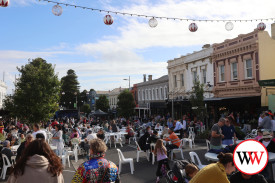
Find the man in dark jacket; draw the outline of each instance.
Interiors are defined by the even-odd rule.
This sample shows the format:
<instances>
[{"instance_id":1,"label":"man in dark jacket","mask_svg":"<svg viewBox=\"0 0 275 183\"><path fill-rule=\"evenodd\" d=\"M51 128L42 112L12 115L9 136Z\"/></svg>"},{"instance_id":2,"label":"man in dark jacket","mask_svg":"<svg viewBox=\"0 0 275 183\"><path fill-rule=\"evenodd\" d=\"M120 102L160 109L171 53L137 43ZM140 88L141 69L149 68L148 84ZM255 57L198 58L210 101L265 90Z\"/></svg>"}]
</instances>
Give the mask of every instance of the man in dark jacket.
<instances>
[{"instance_id":1,"label":"man in dark jacket","mask_svg":"<svg viewBox=\"0 0 275 183\"><path fill-rule=\"evenodd\" d=\"M154 143L155 144L159 138L158 136L158 132L155 130L152 135L148 138L147 143L149 144Z\"/></svg>"},{"instance_id":2,"label":"man in dark jacket","mask_svg":"<svg viewBox=\"0 0 275 183\"><path fill-rule=\"evenodd\" d=\"M147 140L150 136L149 130L150 132L151 128L149 125L146 129L146 131L144 135L140 137L139 141L138 142L138 143L140 147L144 152L148 149L146 145Z\"/></svg>"}]
</instances>

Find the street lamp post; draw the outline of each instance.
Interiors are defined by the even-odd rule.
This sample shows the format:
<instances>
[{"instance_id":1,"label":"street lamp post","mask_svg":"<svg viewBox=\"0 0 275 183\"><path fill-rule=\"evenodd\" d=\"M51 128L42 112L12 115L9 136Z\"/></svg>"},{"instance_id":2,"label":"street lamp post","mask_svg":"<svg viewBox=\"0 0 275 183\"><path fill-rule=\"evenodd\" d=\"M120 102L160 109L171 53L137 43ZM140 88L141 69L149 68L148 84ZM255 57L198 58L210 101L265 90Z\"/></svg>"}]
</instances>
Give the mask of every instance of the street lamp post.
<instances>
[{"instance_id":1,"label":"street lamp post","mask_svg":"<svg viewBox=\"0 0 275 183\"><path fill-rule=\"evenodd\" d=\"M74 95L76 95L76 110L77 108L77 92L74 92Z\"/></svg>"},{"instance_id":2,"label":"street lamp post","mask_svg":"<svg viewBox=\"0 0 275 183\"><path fill-rule=\"evenodd\" d=\"M122 79L124 80L128 80L129 82L129 92L130 90L130 77L129 75L129 79Z\"/></svg>"}]
</instances>

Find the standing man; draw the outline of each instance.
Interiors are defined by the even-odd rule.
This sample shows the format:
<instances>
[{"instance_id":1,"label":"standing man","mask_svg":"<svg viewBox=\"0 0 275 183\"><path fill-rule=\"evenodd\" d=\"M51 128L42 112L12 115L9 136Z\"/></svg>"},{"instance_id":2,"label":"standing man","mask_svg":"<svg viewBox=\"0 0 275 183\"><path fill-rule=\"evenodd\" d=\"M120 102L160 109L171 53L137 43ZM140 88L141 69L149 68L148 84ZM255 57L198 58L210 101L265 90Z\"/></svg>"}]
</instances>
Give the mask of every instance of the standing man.
<instances>
[{"instance_id":1,"label":"standing man","mask_svg":"<svg viewBox=\"0 0 275 183\"><path fill-rule=\"evenodd\" d=\"M182 123L183 127L184 138L185 137L187 136L187 128L186 115L183 115Z\"/></svg>"},{"instance_id":2,"label":"standing man","mask_svg":"<svg viewBox=\"0 0 275 183\"><path fill-rule=\"evenodd\" d=\"M47 135L45 131L41 130L40 131L40 126L38 124L34 124L33 126L33 130L34 132L32 134L33 137L36 138L36 134L41 133L44 135L45 139L47 139Z\"/></svg>"},{"instance_id":3,"label":"standing man","mask_svg":"<svg viewBox=\"0 0 275 183\"><path fill-rule=\"evenodd\" d=\"M233 120L230 115L229 117L225 118L225 125L221 127L222 131L223 136L224 134L224 139L222 140L222 144L229 145L233 144L234 143L232 138L234 138L234 142L236 139L236 135L234 126L232 124Z\"/></svg>"},{"instance_id":4,"label":"standing man","mask_svg":"<svg viewBox=\"0 0 275 183\"><path fill-rule=\"evenodd\" d=\"M269 112L267 110L264 115L265 116L259 126L259 127L269 131L270 133L272 130L272 124L271 120L269 116Z\"/></svg>"},{"instance_id":5,"label":"standing man","mask_svg":"<svg viewBox=\"0 0 275 183\"><path fill-rule=\"evenodd\" d=\"M183 126L181 122L180 121L179 119L176 123L174 131L176 133L180 133L179 139L180 138L181 139L183 135Z\"/></svg>"},{"instance_id":6,"label":"standing man","mask_svg":"<svg viewBox=\"0 0 275 183\"><path fill-rule=\"evenodd\" d=\"M221 144L222 146L222 140L224 137L224 135L222 133L221 127L225 125L225 120L224 118L220 118L218 122L219 123L214 124L211 129L211 136L210 145L210 149L220 149L222 148Z\"/></svg>"}]
</instances>

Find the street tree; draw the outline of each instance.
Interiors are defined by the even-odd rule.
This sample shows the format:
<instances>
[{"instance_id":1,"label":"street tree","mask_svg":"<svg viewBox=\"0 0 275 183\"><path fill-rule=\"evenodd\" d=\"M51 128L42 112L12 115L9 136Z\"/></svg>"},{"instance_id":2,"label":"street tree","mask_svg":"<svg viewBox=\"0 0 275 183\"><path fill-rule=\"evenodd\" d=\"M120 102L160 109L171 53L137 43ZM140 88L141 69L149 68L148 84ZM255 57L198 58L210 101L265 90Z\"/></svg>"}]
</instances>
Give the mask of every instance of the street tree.
<instances>
[{"instance_id":1,"label":"street tree","mask_svg":"<svg viewBox=\"0 0 275 183\"><path fill-rule=\"evenodd\" d=\"M91 111L91 109L89 104L84 104L84 105L80 107L80 111L85 113L87 116Z\"/></svg>"},{"instance_id":2,"label":"street tree","mask_svg":"<svg viewBox=\"0 0 275 183\"><path fill-rule=\"evenodd\" d=\"M129 90L124 90L119 94L118 99L117 106L118 104L117 110L119 115L124 117L128 118L133 115L134 115L134 111L135 105L134 99L132 93L129 92Z\"/></svg>"},{"instance_id":3,"label":"street tree","mask_svg":"<svg viewBox=\"0 0 275 183\"><path fill-rule=\"evenodd\" d=\"M194 85L192 89L192 91L190 97L190 104L191 102L193 112L194 112L198 119L203 120L206 110L204 106L204 84L200 84L200 82L198 81L194 81Z\"/></svg>"},{"instance_id":4,"label":"street tree","mask_svg":"<svg viewBox=\"0 0 275 183\"><path fill-rule=\"evenodd\" d=\"M13 107L10 107L13 109L12 113L16 115L20 119L27 122L32 123L37 123L41 121L45 121L50 119L59 108L58 101L59 103L60 86L60 82L57 75L54 70L54 66L45 60L41 58L36 58L24 66L18 67L17 68L21 76L17 80L15 86L15 92L13 98ZM7 100L10 101L5 103L5 106L9 108L10 103L11 99Z\"/></svg>"},{"instance_id":5,"label":"street tree","mask_svg":"<svg viewBox=\"0 0 275 183\"><path fill-rule=\"evenodd\" d=\"M109 106L109 102L106 96L105 95L101 95L97 101L96 99L96 109L99 110L99 109L105 112L108 112Z\"/></svg>"},{"instance_id":6,"label":"street tree","mask_svg":"<svg viewBox=\"0 0 275 183\"><path fill-rule=\"evenodd\" d=\"M61 78L61 98L60 103L67 108L71 109L75 108L73 104L77 102L75 101L82 101L76 98L78 97L79 99L79 83L77 79L78 78L74 70L70 69L67 71L67 75Z\"/></svg>"}]
</instances>

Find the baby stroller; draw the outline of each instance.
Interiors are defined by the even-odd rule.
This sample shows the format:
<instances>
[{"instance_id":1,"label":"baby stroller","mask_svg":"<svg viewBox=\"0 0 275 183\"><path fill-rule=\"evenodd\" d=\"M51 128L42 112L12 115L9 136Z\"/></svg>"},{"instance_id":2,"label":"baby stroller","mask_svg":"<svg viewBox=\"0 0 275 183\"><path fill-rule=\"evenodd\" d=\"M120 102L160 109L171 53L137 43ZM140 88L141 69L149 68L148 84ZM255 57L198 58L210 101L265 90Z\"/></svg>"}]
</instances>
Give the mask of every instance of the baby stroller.
<instances>
[{"instance_id":1,"label":"baby stroller","mask_svg":"<svg viewBox=\"0 0 275 183\"><path fill-rule=\"evenodd\" d=\"M167 183L186 183L185 179L189 179L188 178L185 172L185 168L187 164L195 164L188 160L176 160L173 165L172 170L169 170L165 178Z\"/></svg>"}]
</instances>

